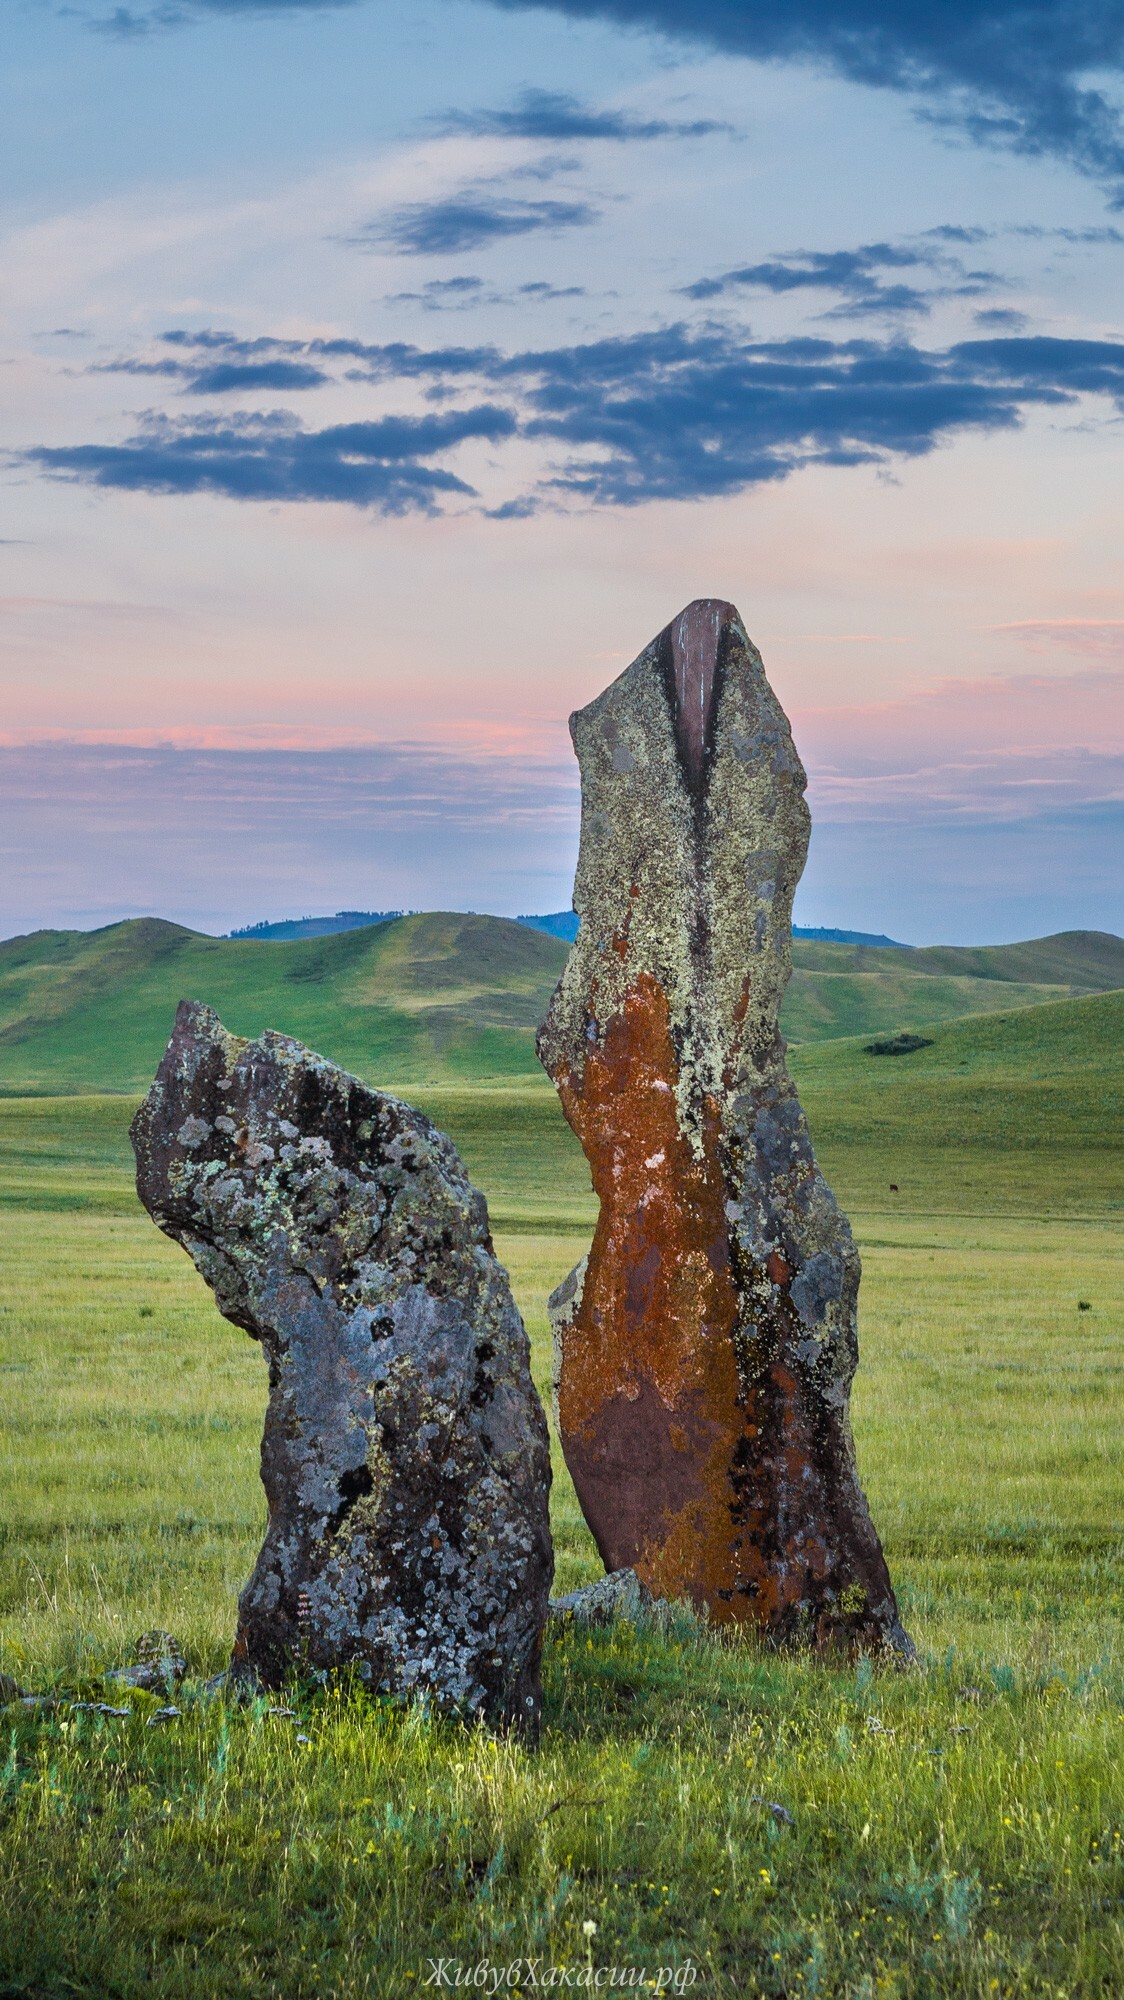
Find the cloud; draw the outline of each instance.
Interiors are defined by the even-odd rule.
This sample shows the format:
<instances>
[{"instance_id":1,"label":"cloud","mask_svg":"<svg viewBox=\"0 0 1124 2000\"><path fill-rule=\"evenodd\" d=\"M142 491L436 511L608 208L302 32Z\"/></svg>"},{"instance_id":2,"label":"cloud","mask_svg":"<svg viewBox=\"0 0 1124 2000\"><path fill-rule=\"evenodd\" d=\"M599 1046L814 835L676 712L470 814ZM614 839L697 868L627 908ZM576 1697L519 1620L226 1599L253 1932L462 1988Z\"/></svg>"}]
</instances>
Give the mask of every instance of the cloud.
<instances>
[{"instance_id":1,"label":"cloud","mask_svg":"<svg viewBox=\"0 0 1124 2000\"><path fill-rule=\"evenodd\" d=\"M570 94L530 88L522 93L513 108L448 112L436 122L444 133L556 141L571 140L643 141L671 137L697 137L734 129L727 122L711 120L671 121L664 119L640 119L622 110L594 110Z\"/></svg>"},{"instance_id":2,"label":"cloud","mask_svg":"<svg viewBox=\"0 0 1124 2000\"><path fill-rule=\"evenodd\" d=\"M173 748L56 743L0 747L0 849L9 864L0 875L0 937L46 924L88 927L150 912L216 932L263 917L304 910L377 907L556 909L568 898L576 853L578 786L573 759L452 749L416 742L318 750Z\"/></svg>"},{"instance_id":3,"label":"cloud","mask_svg":"<svg viewBox=\"0 0 1124 2000\"><path fill-rule=\"evenodd\" d=\"M1124 68L1124 0L884 0L697 0L492 0L507 11L538 9L655 33L672 40L761 61L787 61L830 70L855 83L902 92L920 101L921 116L978 144L1065 158L1078 170L1108 184L1124 204L1124 120L1114 96ZM355 0L168 0L141 10L121 5L92 24L124 40L210 15L275 17L355 4Z\"/></svg>"},{"instance_id":4,"label":"cloud","mask_svg":"<svg viewBox=\"0 0 1124 2000\"><path fill-rule=\"evenodd\" d=\"M477 497L459 476L424 462L470 438L538 440L548 453L534 492L498 499L490 511L510 514L553 496L612 506L721 496L784 478L807 465L882 465L924 455L961 433L1015 429L1030 408L1061 409L1093 394L1124 410L1124 342L995 335L932 351L907 340L792 338L758 342L731 328L677 325L573 345L505 354L495 347L422 348L403 342L378 345L345 339L247 342L216 331L170 333L166 344L229 358L305 355L317 366L342 361L347 379L381 384L408 382L439 398L486 395L490 400L423 416L390 416L308 432L289 414L153 418L124 445L43 446L22 456L48 473L98 484L170 493L206 490L246 499L342 501L384 512L435 511L441 496Z\"/></svg>"},{"instance_id":5,"label":"cloud","mask_svg":"<svg viewBox=\"0 0 1124 2000\"><path fill-rule=\"evenodd\" d=\"M435 510L438 495L472 495L472 487L449 471L422 462L470 438L497 440L510 436L516 427L512 413L486 405L466 410L337 425L309 433L285 412L264 416L245 413L183 422L153 416L139 433L118 446L41 447L25 455L47 473L103 487L168 494L207 492L241 500L342 502L387 514Z\"/></svg>"},{"instance_id":6,"label":"cloud","mask_svg":"<svg viewBox=\"0 0 1124 2000\"><path fill-rule=\"evenodd\" d=\"M418 291L397 293L388 296L385 303L419 303L429 310L459 310L471 305L480 303L480 296L484 290L484 281L477 276L466 275L444 280L431 280Z\"/></svg>"},{"instance_id":7,"label":"cloud","mask_svg":"<svg viewBox=\"0 0 1124 2000\"><path fill-rule=\"evenodd\" d=\"M408 741L355 748L170 747L105 741L0 746L0 847L10 864L0 876L0 936L49 924L87 927L150 912L216 932L260 918L344 907L558 909L568 901L576 852L579 802L576 768L568 755L496 754ZM988 941L1073 927L1124 928L1124 895L1111 858L1122 826L1120 769L1067 746L1051 770L1049 739L1039 765L1032 751L1037 729L1071 716L1067 681L1041 697L1015 757L972 753L973 732L1002 694L975 696L970 682L935 690L898 719L900 735L868 782L872 716L863 707L796 718L798 740L811 768L816 829L800 896L799 921L846 924L908 938ZM945 732L934 745L930 725L943 717Z\"/></svg>"},{"instance_id":8,"label":"cloud","mask_svg":"<svg viewBox=\"0 0 1124 2000\"><path fill-rule=\"evenodd\" d=\"M1026 315L1016 309L995 307L976 311L973 316L975 323L981 330L1019 332L1029 323Z\"/></svg>"},{"instance_id":9,"label":"cloud","mask_svg":"<svg viewBox=\"0 0 1124 2000\"><path fill-rule=\"evenodd\" d=\"M1028 406L1065 404L1084 392L1108 394L1124 407L1124 343L1024 340L967 342L938 353L903 342L788 340L754 343L724 330L673 328L512 359L505 367L522 371L529 412L523 431L599 455L575 458L554 476L554 485L602 504L626 505L658 498L703 498L782 478L811 463L848 466L924 455L959 431L1013 429Z\"/></svg>"},{"instance_id":10,"label":"cloud","mask_svg":"<svg viewBox=\"0 0 1124 2000\"><path fill-rule=\"evenodd\" d=\"M367 249L387 247L406 255L458 255L512 237L590 225L599 219L599 212L585 201L527 200L488 196L484 193L467 193L427 202L407 204L371 224L349 240Z\"/></svg>"},{"instance_id":11,"label":"cloud","mask_svg":"<svg viewBox=\"0 0 1124 2000\"><path fill-rule=\"evenodd\" d=\"M1074 654L1097 658L1124 659L1124 620L1082 619L1022 621L989 628L996 633L1010 636L1026 644L1029 650L1038 653L1057 647ZM1119 702L1120 689L1116 684L1116 697Z\"/></svg>"},{"instance_id":12,"label":"cloud","mask_svg":"<svg viewBox=\"0 0 1124 2000\"><path fill-rule=\"evenodd\" d=\"M475 276L465 276L444 280L431 280L416 291L406 291L387 295L384 302L388 304L417 304L427 311L463 311L480 305L495 306L522 302L536 304L586 296L586 288L578 285L561 287L542 281L526 282L506 291L486 290L482 279Z\"/></svg>"},{"instance_id":13,"label":"cloud","mask_svg":"<svg viewBox=\"0 0 1124 2000\"><path fill-rule=\"evenodd\" d=\"M957 257L926 247L873 242L853 249L824 252L798 251L733 269L682 288L683 295L700 302L743 291L761 291L779 295L801 291L834 292L839 303L822 317L835 318L913 314L928 315L933 299L954 296L973 296L998 282L997 273L979 270L967 271ZM900 282L888 285L883 282L883 272L924 268L942 275L944 282L925 291ZM959 232L950 231L946 234L959 240Z\"/></svg>"},{"instance_id":14,"label":"cloud","mask_svg":"<svg viewBox=\"0 0 1124 2000\"><path fill-rule=\"evenodd\" d=\"M88 19L88 26L96 32L114 39L134 41L166 29L182 27L208 14L248 17L272 17L304 13L327 12L362 4L362 0L161 0L159 4L139 11L120 4L108 14Z\"/></svg>"},{"instance_id":15,"label":"cloud","mask_svg":"<svg viewBox=\"0 0 1124 2000\"><path fill-rule=\"evenodd\" d=\"M1124 200L1124 123L1111 91L1095 87L1097 73L1118 81L1124 68L1124 0L855 0L690 0L495 0L506 8L545 7L575 18L599 19L760 60L796 61L829 68L853 82L910 93L923 100L922 115L984 145L1064 157L1081 171L1108 183Z\"/></svg>"},{"instance_id":16,"label":"cloud","mask_svg":"<svg viewBox=\"0 0 1124 2000\"><path fill-rule=\"evenodd\" d=\"M152 361L128 360L96 364L89 373L113 373L181 379L186 394L208 395L257 390L284 391L302 390L322 386L332 378L322 369L309 362L278 359L234 360L194 365L168 358Z\"/></svg>"}]
</instances>

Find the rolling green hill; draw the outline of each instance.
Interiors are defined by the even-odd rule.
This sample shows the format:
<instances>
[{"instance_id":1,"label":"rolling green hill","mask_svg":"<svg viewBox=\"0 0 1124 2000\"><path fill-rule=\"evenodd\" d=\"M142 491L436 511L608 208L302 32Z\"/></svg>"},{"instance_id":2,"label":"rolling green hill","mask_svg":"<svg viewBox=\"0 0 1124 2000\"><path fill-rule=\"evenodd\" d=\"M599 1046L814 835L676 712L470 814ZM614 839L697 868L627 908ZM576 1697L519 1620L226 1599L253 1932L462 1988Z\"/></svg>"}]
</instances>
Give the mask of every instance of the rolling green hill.
<instances>
[{"instance_id":1,"label":"rolling green hill","mask_svg":"<svg viewBox=\"0 0 1124 2000\"><path fill-rule=\"evenodd\" d=\"M214 1005L231 1031L254 1036L269 1026L290 1033L374 1080L410 1086L447 1078L525 1074L537 1071L533 1035L568 954L566 945L513 923L487 917L434 913L323 937L284 942L220 941L153 918L124 923L93 933L45 931L0 945L0 1087L9 1092L146 1089L166 1042L179 998L188 996Z\"/></svg>"},{"instance_id":2,"label":"rolling green hill","mask_svg":"<svg viewBox=\"0 0 1124 2000\"><path fill-rule=\"evenodd\" d=\"M538 1075L533 1034L568 954L565 942L507 919L438 912L317 937L272 941L215 939L154 918L126 922L95 932L45 931L0 943L0 1091L15 1093L141 1090L151 1080L181 996L214 1004L229 1028L251 1036L270 1026L294 1034L362 1075L403 1089ZM1015 946L902 950L798 940L781 1024L794 1045L871 1035L1063 999L1095 989L1124 987L1124 942L1100 933L1076 932Z\"/></svg>"}]
</instances>

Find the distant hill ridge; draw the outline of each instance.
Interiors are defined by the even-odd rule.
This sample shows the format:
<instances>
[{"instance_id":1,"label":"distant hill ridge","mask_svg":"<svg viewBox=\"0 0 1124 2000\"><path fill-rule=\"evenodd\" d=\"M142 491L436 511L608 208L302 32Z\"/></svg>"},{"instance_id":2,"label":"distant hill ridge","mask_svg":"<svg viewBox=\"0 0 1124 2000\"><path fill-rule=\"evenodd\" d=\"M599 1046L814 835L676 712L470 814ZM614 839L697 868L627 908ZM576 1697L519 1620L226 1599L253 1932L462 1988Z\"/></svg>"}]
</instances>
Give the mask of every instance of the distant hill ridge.
<instances>
[{"instance_id":1,"label":"distant hill ridge","mask_svg":"<svg viewBox=\"0 0 1124 2000\"><path fill-rule=\"evenodd\" d=\"M92 932L46 930L0 943L0 1091L14 1094L143 1089L152 1078L181 996L213 1004L231 1031L253 1036L270 1027L296 1036L347 1067L393 1090L502 1077L542 1080L534 1052L534 1033L568 957L567 940L508 919L452 911L404 915L293 939L214 938L156 918L127 921ZM911 948L796 938L781 1027L793 1044L914 1031L962 1016L995 1013L1124 987L1124 942L1108 934L1078 931L1007 946Z\"/></svg>"},{"instance_id":2,"label":"distant hill ridge","mask_svg":"<svg viewBox=\"0 0 1124 2000\"><path fill-rule=\"evenodd\" d=\"M225 935L231 939L286 941L302 937L324 936L386 922L417 912L396 909L382 912L338 911L335 915L261 922L233 930ZM808 940L906 950L910 948L884 935L842 929L793 926L793 937ZM573 910L541 915L519 915L513 920L518 924L570 942L577 937L579 918Z\"/></svg>"},{"instance_id":3,"label":"distant hill ridge","mask_svg":"<svg viewBox=\"0 0 1124 2000\"><path fill-rule=\"evenodd\" d=\"M224 935L230 939L281 940L329 935L392 921L412 912L396 909L382 912L339 911L333 916L314 917L310 916L273 922L266 921L232 930Z\"/></svg>"},{"instance_id":4,"label":"distant hill ridge","mask_svg":"<svg viewBox=\"0 0 1124 2000\"><path fill-rule=\"evenodd\" d=\"M793 925L793 937L797 939L903 950L911 949L884 935L834 928L808 928ZM572 942L576 938L580 921L576 913L572 910L543 915L520 915L514 919L520 924Z\"/></svg>"}]
</instances>

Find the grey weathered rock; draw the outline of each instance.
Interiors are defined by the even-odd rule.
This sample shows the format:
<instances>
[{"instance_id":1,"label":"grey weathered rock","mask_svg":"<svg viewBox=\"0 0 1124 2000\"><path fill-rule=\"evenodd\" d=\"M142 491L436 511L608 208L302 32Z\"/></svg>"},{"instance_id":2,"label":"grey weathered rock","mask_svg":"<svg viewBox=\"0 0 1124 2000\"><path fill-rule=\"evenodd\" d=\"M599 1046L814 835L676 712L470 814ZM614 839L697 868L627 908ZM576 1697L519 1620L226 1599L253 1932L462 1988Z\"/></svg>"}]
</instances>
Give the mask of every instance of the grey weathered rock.
<instances>
[{"instance_id":1,"label":"grey weathered rock","mask_svg":"<svg viewBox=\"0 0 1124 2000\"><path fill-rule=\"evenodd\" d=\"M135 1645L136 1660L129 1665L112 1670L106 1678L151 1692L170 1692L186 1676L187 1664L182 1649L173 1635L161 1630L151 1630L142 1634Z\"/></svg>"},{"instance_id":2,"label":"grey weathered rock","mask_svg":"<svg viewBox=\"0 0 1124 2000\"><path fill-rule=\"evenodd\" d=\"M565 1455L607 1570L633 1569L656 1598L689 1599L716 1621L743 1620L777 1641L910 1649L855 1468L847 1400L857 1359L856 1300L861 1265L849 1228L816 1164L804 1115L787 1072L777 1016L790 971L791 909L809 838L804 776L785 718L733 605L705 599L691 605L570 725L582 773L582 833L574 899L580 932L540 1034L539 1051L588 1158L602 1209L590 1254L554 1295L556 1413Z\"/></svg>"},{"instance_id":3,"label":"grey weathered rock","mask_svg":"<svg viewBox=\"0 0 1124 2000\"><path fill-rule=\"evenodd\" d=\"M527 1338L506 1278L493 1253L484 1199L469 1183L452 1142L409 1106L374 1090L284 1035L267 1033L254 1043L233 1038L210 1009L184 1001L156 1079L132 1126L140 1197L162 1229L187 1248L225 1316L262 1343L271 1381L260 1468L270 1510L266 1540L240 1602L232 1671L275 1686L294 1670L353 1666L374 1689L429 1698L446 1710L536 1729L540 1709L539 1656L553 1564L548 1519L549 1461L545 1419L531 1379Z\"/></svg>"},{"instance_id":4,"label":"grey weathered rock","mask_svg":"<svg viewBox=\"0 0 1124 2000\"><path fill-rule=\"evenodd\" d=\"M579 1623L599 1625L611 1623L619 1619L633 1622L652 1606L653 1601L633 1569L623 1569L608 1574L592 1583L551 1601L549 1608L551 1616L562 1620L573 1619Z\"/></svg>"}]
</instances>

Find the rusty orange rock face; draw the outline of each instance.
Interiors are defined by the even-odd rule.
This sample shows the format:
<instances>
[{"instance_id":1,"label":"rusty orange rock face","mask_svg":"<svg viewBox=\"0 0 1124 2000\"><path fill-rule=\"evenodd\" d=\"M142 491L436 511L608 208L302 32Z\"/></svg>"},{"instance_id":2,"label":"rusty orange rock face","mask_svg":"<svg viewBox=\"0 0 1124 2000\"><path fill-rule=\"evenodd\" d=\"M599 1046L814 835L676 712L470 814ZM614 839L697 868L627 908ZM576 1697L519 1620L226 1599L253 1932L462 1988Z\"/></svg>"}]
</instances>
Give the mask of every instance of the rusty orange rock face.
<instances>
[{"instance_id":1,"label":"rusty orange rock face","mask_svg":"<svg viewBox=\"0 0 1124 2000\"><path fill-rule=\"evenodd\" d=\"M857 1353L854 1326L859 1261L847 1226L817 1169L776 1026L790 959L791 899L808 841L802 774L785 721L732 606L706 599L688 608L605 694L570 722L583 775L583 831L575 898L582 929L540 1037L540 1052L588 1158L601 1212L590 1254L554 1296L557 1425L579 1498L608 1570L632 1567L655 1596L690 1599L718 1622L747 1621L778 1640L909 1648L857 1475L846 1404Z\"/></svg>"}]
</instances>

